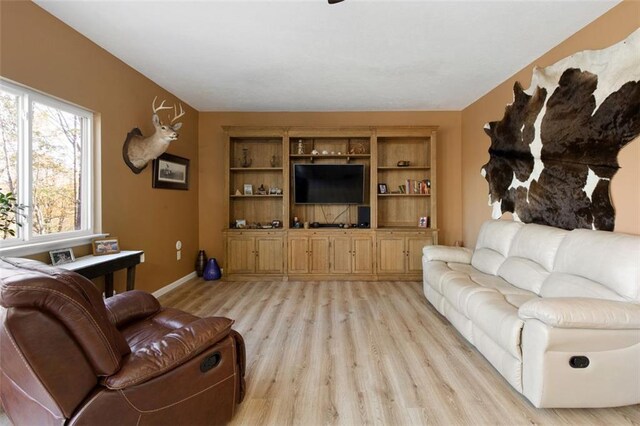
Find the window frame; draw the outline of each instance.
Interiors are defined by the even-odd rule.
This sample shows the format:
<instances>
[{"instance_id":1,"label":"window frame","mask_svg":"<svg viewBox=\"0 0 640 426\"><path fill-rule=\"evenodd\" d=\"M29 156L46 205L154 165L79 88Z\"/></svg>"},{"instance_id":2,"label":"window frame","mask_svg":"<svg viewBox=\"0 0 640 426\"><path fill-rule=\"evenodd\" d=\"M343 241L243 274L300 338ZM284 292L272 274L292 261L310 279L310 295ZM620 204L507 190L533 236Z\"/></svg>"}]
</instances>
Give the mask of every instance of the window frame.
<instances>
[{"instance_id":1,"label":"window frame","mask_svg":"<svg viewBox=\"0 0 640 426\"><path fill-rule=\"evenodd\" d=\"M92 111L4 79L0 79L0 89L18 97L18 151L17 174L19 178L18 189L18 202L28 206L25 210L26 218L19 219L22 226L18 227L15 238L0 241L0 255L18 256L39 253L58 248L71 247L89 243L93 238L104 236L100 231L100 216L98 210L100 204L99 175L100 166L99 162L98 139L95 129L96 116ZM33 102L81 117L82 146L80 195L81 205L81 229L52 234L38 235L33 232L33 172L32 168L33 128Z\"/></svg>"}]
</instances>

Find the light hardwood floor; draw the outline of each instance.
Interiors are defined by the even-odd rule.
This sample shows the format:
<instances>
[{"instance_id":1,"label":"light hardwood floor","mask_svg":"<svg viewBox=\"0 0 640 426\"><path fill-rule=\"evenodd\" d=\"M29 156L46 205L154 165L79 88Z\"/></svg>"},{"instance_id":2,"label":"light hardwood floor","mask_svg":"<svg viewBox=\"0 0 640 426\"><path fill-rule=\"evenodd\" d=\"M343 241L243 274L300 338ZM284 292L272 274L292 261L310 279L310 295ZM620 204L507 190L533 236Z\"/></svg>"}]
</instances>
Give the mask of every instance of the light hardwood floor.
<instances>
[{"instance_id":1,"label":"light hardwood floor","mask_svg":"<svg viewBox=\"0 0 640 426\"><path fill-rule=\"evenodd\" d=\"M640 406L609 409L536 409L523 397L511 388L480 354L459 335L428 303L422 293L420 282L209 282L195 280L160 298L163 305L176 307L198 315L226 316L236 320L235 328L244 336L247 349L247 394L233 421L234 425L358 425L374 424L395 425L442 424L504 425L527 424L595 424L599 425L640 424Z\"/></svg>"}]
</instances>

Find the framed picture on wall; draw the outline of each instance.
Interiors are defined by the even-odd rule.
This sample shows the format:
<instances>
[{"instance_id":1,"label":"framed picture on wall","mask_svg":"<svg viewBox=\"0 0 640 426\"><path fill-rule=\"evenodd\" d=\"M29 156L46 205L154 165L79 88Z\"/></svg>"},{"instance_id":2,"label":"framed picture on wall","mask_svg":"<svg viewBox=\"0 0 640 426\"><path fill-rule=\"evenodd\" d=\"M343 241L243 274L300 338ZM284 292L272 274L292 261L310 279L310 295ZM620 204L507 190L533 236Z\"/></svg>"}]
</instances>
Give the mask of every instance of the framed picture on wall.
<instances>
[{"instance_id":1,"label":"framed picture on wall","mask_svg":"<svg viewBox=\"0 0 640 426\"><path fill-rule=\"evenodd\" d=\"M152 188L166 189L189 190L189 160L185 158L165 153L153 161L152 172Z\"/></svg>"}]
</instances>

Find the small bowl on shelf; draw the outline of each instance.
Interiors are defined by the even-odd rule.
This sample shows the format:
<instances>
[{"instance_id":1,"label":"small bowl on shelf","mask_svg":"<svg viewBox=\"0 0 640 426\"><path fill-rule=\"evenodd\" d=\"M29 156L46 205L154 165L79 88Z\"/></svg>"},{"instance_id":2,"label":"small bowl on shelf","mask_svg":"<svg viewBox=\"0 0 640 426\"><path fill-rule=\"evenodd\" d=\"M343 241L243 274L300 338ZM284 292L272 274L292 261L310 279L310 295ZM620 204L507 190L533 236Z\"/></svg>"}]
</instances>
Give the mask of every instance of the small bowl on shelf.
<instances>
[{"instance_id":1,"label":"small bowl on shelf","mask_svg":"<svg viewBox=\"0 0 640 426\"><path fill-rule=\"evenodd\" d=\"M409 167L410 165L410 161L406 160L402 160L397 162L397 167Z\"/></svg>"}]
</instances>

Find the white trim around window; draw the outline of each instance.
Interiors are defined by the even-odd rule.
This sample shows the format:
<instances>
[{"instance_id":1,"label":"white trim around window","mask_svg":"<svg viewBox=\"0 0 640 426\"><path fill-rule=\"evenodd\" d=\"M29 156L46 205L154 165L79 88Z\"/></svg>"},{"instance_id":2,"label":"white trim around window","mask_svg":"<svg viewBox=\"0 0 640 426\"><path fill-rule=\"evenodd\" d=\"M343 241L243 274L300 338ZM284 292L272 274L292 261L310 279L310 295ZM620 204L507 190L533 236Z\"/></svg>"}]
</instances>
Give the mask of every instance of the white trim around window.
<instances>
[{"instance_id":1,"label":"white trim around window","mask_svg":"<svg viewBox=\"0 0 640 426\"><path fill-rule=\"evenodd\" d=\"M89 243L94 238L105 236L101 231L101 217L99 211L101 205L100 174L99 118L91 111L0 78L0 90L17 97L18 101L17 134L18 134L17 163L16 173L18 182L17 189L19 203L27 205L26 218L22 220L22 226L17 228L17 237L4 240L0 238L0 256L23 256L60 248L71 247ZM34 116L34 102L40 106L53 108L58 111L72 115L79 120L81 143L81 151L78 155L81 164L77 167L74 159L74 170L79 170L79 183L74 185L75 200L79 201L79 218L76 223L75 229L41 234L34 230L34 205L33 158L33 149L36 137L33 130Z\"/></svg>"}]
</instances>

